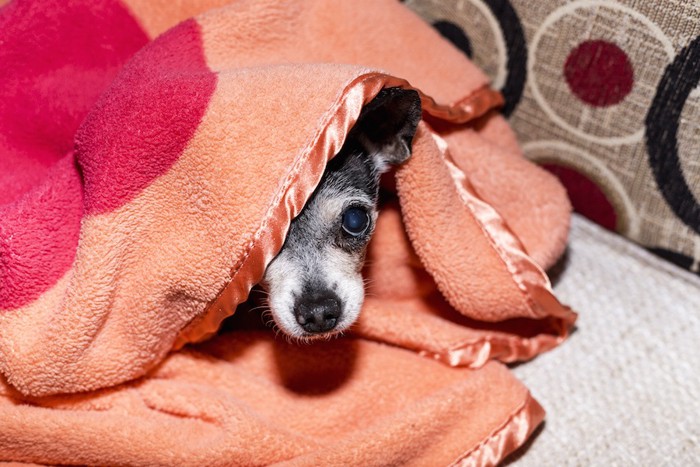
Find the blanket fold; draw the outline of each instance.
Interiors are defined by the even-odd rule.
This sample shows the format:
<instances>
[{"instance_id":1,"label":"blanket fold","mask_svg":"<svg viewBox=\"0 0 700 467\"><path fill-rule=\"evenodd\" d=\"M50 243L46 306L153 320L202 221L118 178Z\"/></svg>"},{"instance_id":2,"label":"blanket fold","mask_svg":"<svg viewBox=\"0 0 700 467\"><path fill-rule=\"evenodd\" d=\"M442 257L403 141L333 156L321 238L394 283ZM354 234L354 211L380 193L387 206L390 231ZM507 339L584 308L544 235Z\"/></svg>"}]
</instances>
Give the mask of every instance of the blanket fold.
<instances>
[{"instance_id":1,"label":"blanket fold","mask_svg":"<svg viewBox=\"0 0 700 467\"><path fill-rule=\"evenodd\" d=\"M564 341L577 315L556 300L543 269L553 264L565 247L570 205L559 182L522 158L512 132L496 111L503 98L489 87L485 75L395 0L345 2L242 0L229 2L91 1L15 0L0 8L0 60L11 64L0 71L0 97L6 102L0 120L0 460L48 463L127 464L263 464L283 461L300 465L495 463L524 442L545 413L500 362L526 361ZM361 317L349 338L307 346L287 345L243 324L209 342L183 347L212 337L244 301L282 245L292 218L299 213L363 108L381 89L399 86L420 92L424 116L414 140L412 158L383 181L385 196L364 273L371 283ZM41 40L25 40L38 30Z\"/></svg>"},{"instance_id":2,"label":"blanket fold","mask_svg":"<svg viewBox=\"0 0 700 467\"><path fill-rule=\"evenodd\" d=\"M270 333L236 332L168 357L149 378L90 395L57 396L30 402L7 394L7 389L0 385L0 429L0 452L5 458L26 462L125 465L267 465L280 462L286 465L447 465L460 457L483 460L484 466L521 444L544 415L541 408L503 366L492 362L479 371L451 368L416 356L406 351L362 340L344 339L302 347L272 339Z\"/></svg>"}]
</instances>

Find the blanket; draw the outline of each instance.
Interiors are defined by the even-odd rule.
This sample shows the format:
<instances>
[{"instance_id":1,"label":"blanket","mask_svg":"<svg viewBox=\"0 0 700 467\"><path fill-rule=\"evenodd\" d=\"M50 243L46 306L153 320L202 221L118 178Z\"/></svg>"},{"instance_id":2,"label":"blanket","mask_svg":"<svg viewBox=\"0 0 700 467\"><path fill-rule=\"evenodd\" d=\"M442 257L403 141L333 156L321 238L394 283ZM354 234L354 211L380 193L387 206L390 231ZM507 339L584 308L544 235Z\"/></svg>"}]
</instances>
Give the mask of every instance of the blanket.
<instances>
[{"instance_id":1,"label":"blanket","mask_svg":"<svg viewBox=\"0 0 700 467\"><path fill-rule=\"evenodd\" d=\"M306 1L225 1L68 0L13 0L0 9L0 84L0 449L0 460L57 464L266 464L278 462L307 465L495 464L523 443L543 418L543 410L501 362L524 361L564 341L576 315L554 298L545 272L564 251L570 207L558 181L522 158L513 134L496 110L503 100L477 68L395 0L342 2ZM364 106L383 88L398 86L419 91L424 115L413 143L413 157L384 182L391 195L380 214L364 273L371 283L358 325L343 339L299 346L234 320L231 331L215 336L223 320L239 309L281 246L292 218L299 213Z\"/></svg>"}]
</instances>

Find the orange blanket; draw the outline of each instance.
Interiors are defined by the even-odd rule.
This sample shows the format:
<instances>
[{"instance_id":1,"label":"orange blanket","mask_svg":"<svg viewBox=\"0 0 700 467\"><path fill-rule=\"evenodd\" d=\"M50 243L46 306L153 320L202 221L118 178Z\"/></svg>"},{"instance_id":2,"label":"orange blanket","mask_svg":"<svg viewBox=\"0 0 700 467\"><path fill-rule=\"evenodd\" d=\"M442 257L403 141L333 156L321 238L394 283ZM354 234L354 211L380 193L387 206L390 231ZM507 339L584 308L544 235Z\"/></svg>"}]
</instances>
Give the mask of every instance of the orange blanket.
<instances>
[{"instance_id":1,"label":"orange blanket","mask_svg":"<svg viewBox=\"0 0 700 467\"><path fill-rule=\"evenodd\" d=\"M570 208L564 191L552 177L524 160L505 121L494 112L501 97L489 89L484 75L397 1L236 1L219 10L215 1L187 2L14 0L0 10L0 92L0 230L0 460L47 463L112 464L263 464L285 462L309 465L496 463L523 442L542 419L543 411L501 363L529 359L563 341L576 315L556 300L542 269L552 264L564 249ZM312 345L292 346L242 324L204 344L181 347L211 336L246 297L282 244L291 219L299 212L362 109L383 87L410 87L421 92L424 117L414 141L413 157L387 183L398 196L380 214L365 273L371 284L361 318L350 337Z\"/></svg>"}]
</instances>

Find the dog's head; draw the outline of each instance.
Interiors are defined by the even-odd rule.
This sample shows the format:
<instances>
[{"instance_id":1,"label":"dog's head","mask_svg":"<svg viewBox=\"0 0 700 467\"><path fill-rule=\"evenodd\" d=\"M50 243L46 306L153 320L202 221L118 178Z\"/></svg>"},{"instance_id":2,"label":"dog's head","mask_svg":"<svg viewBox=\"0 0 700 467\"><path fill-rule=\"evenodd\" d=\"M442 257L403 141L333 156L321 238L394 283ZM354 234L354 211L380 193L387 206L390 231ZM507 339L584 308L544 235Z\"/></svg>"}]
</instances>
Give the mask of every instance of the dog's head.
<instances>
[{"instance_id":1,"label":"dog's head","mask_svg":"<svg viewBox=\"0 0 700 467\"><path fill-rule=\"evenodd\" d=\"M263 283L269 294L268 303L273 317L278 327L290 336L301 338L324 336L344 330L357 319L364 299L364 282L361 274L367 244L373 232L376 220L380 177L389 167L406 161L411 156L411 143L421 116L420 99L417 92L398 88L388 88L383 90L365 107L339 153L330 161L320 183L300 213L292 222L283 247L267 268Z\"/></svg>"}]
</instances>

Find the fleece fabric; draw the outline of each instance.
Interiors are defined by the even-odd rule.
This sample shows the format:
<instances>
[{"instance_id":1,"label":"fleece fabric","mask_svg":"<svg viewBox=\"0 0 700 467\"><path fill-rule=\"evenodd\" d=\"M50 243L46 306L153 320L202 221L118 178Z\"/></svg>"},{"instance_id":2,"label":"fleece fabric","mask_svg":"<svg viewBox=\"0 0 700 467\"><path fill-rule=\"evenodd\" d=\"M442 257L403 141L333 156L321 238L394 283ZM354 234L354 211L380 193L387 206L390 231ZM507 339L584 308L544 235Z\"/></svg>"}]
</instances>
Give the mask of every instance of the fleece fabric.
<instances>
[{"instance_id":1,"label":"fleece fabric","mask_svg":"<svg viewBox=\"0 0 700 467\"><path fill-rule=\"evenodd\" d=\"M558 181L522 158L511 130L495 111L502 101L481 72L425 24L394 0L345 2L293 1L220 1L13 0L0 8L0 97L4 103L0 119L0 460L46 463L129 464L298 464L495 463L524 442L543 417L542 409L500 363L527 360L563 341L576 315L555 299L544 271L564 250L570 207ZM386 180L388 191L364 272L371 284L361 318L350 337L331 342L297 347L243 326L201 345L182 347L211 337L245 299L281 246L292 218L300 212L363 107L383 88L398 86L420 92L424 115L413 143L413 157Z\"/></svg>"}]
</instances>

